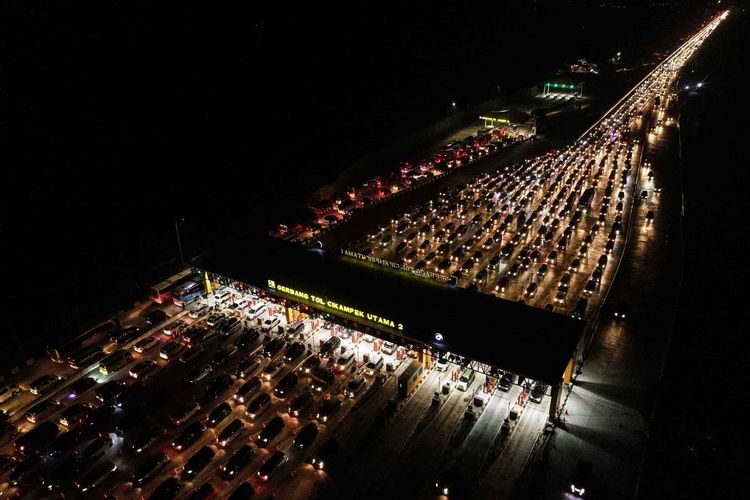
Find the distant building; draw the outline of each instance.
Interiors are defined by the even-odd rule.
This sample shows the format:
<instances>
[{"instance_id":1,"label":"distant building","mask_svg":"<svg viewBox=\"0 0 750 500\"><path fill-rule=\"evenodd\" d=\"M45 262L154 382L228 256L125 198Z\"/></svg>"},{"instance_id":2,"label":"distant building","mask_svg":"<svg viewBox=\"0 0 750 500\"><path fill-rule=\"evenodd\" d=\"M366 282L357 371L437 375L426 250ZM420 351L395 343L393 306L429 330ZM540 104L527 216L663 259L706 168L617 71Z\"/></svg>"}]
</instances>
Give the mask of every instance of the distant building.
<instances>
[{"instance_id":1,"label":"distant building","mask_svg":"<svg viewBox=\"0 0 750 500\"><path fill-rule=\"evenodd\" d=\"M586 59L579 59L578 62L570 65L570 73L590 73L599 74L598 66L596 64L588 62Z\"/></svg>"},{"instance_id":2,"label":"distant building","mask_svg":"<svg viewBox=\"0 0 750 500\"><path fill-rule=\"evenodd\" d=\"M500 130L502 135L531 137L536 135L536 120L534 116L512 108L503 110L487 112L479 117L483 121L485 127L492 128Z\"/></svg>"},{"instance_id":3,"label":"distant building","mask_svg":"<svg viewBox=\"0 0 750 500\"><path fill-rule=\"evenodd\" d=\"M541 84L539 86L540 95L544 97L563 96L571 96L577 98L581 98L583 95L583 90L584 82L580 80L568 76L566 77L558 77L553 80L548 80Z\"/></svg>"}]
</instances>

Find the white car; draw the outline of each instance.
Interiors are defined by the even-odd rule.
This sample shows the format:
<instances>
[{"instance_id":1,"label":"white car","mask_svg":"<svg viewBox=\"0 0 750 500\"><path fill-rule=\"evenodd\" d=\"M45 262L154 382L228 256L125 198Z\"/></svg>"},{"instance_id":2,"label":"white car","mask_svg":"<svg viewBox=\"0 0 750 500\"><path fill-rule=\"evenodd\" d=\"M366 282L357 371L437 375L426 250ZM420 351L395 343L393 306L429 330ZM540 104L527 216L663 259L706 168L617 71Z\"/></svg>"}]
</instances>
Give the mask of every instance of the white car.
<instances>
[{"instance_id":1,"label":"white car","mask_svg":"<svg viewBox=\"0 0 750 500\"><path fill-rule=\"evenodd\" d=\"M436 369L441 372L442 372L446 371L447 367L448 367L449 363L446 359L438 359L437 363L436 364Z\"/></svg>"},{"instance_id":2,"label":"white car","mask_svg":"<svg viewBox=\"0 0 750 500\"><path fill-rule=\"evenodd\" d=\"M163 332L167 335L173 336L174 335L178 335L180 331L182 331L187 325L186 321L181 320L177 320L164 327Z\"/></svg>"},{"instance_id":3,"label":"white car","mask_svg":"<svg viewBox=\"0 0 750 500\"><path fill-rule=\"evenodd\" d=\"M154 347L159 344L159 338L156 336L151 336L143 339L137 342L133 347L135 352L142 353Z\"/></svg>"},{"instance_id":4,"label":"white car","mask_svg":"<svg viewBox=\"0 0 750 500\"><path fill-rule=\"evenodd\" d=\"M271 330L279 325L280 321L279 317L269 317L264 320L261 327L261 332L267 333L271 331Z\"/></svg>"},{"instance_id":5,"label":"white car","mask_svg":"<svg viewBox=\"0 0 750 500\"><path fill-rule=\"evenodd\" d=\"M364 334L362 338L363 341L370 343L374 342L374 338L373 336L368 334Z\"/></svg>"},{"instance_id":6,"label":"white car","mask_svg":"<svg viewBox=\"0 0 750 500\"><path fill-rule=\"evenodd\" d=\"M189 312L188 314L190 318L196 319L205 314L208 312L208 306L204 305L202 305L190 311Z\"/></svg>"},{"instance_id":7,"label":"white car","mask_svg":"<svg viewBox=\"0 0 750 500\"><path fill-rule=\"evenodd\" d=\"M386 354L392 354L395 352L396 348L395 344L391 342L384 342L381 351Z\"/></svg>"}]
</instances>

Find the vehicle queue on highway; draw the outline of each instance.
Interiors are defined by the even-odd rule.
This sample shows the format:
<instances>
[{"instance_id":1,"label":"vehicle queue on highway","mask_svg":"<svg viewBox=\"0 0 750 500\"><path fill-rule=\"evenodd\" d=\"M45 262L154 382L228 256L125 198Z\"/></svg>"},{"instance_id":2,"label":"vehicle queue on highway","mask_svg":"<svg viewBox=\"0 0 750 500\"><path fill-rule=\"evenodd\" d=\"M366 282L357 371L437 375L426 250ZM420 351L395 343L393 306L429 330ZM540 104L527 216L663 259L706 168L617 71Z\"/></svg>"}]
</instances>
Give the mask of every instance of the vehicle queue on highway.
<instances>
[{"instance_id":1,"label":"vehicle queue on highway","mask_svg":"<svg viewBox=\"0 0 750 500\"><path fill-rule=\"evenodd\" d=\"M67 375L43 374L28 384L15 385L1 403L7 408L17 398L28 398L9 418L22 433L4 444L1 485L5 494L72 496L86 492L107 492L116 497L170 498L181 495L192 498L227 497L234 491L271 492L296 468L316 459L318 469L325 466L313 452L328 438L329 431L362 398L381 387L386 377L395 372L407 352L402 348L318 318L287 322L283 309L255 295L224 287L207 299L199 299L171 317L159 309L145 316L150 320L137 327L115 328L99 343L86 345L88 352L98 350L97 361L73 368L74 362L58 365Z\"/></svg>"}]
</instances>

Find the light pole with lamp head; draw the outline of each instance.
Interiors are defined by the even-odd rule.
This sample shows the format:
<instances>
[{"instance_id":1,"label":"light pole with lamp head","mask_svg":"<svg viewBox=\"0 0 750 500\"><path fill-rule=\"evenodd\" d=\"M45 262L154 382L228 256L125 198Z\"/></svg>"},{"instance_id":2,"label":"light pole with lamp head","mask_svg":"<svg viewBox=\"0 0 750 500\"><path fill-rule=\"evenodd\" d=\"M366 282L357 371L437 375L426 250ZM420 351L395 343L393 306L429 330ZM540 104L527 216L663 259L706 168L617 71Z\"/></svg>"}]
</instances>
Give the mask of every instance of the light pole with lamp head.
<instances>
[{"instance_id":1,"label":"light pole with lamp head","mask_svg":"<svg viewBox=\"0 0 750 500\"><path fill-rule=\"evenodd\" d=\"M179 230L179 223L180 223L184 222L185 218L176 218L174 222L175 229L176 233L178 247L180 262L181 265L184 265L184 260Z\"/></svg>"}]
</instances>

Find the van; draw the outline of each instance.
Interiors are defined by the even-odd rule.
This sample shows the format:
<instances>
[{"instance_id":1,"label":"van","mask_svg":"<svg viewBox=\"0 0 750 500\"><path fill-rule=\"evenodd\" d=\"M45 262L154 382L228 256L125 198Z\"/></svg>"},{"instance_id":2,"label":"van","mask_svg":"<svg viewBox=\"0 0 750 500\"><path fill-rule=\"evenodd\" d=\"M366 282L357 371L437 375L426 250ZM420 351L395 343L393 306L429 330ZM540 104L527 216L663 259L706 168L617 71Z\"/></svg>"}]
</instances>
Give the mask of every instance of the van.
<instances>
[{"instance_id":1,"label":"van","mask_svg":"<svg viewBox=\"0 0 750 500\"><path fill-rule=\"evenodd\" d=\"M267 307L264 302L259 302L254 305L249 307L246 314L248 319L253 320L257 318L266 311Z\"/></svg>"},{"instance_id":2,"label":"van","mask_svg":"<svg viewBox=\"0 0 750 500\"><path fill-rule=\"evenodd\" d=\"M395 353L396 348L395 344L391 342L385 342L382 346L381 351L386 354L393 354L394 351Z\"/></svg>"},{"instance_id":3,"label":"van","mask_svg":"<svg viewBox=\"0 0 750 500\"><path fill-rule=\"evenodd\" d=\"M297 320L292 323L287 327L286 331L288 340L293 340L296 338L302 339L304 331L304 322L301 320Z\"/></svg>"},{"instance_id":4,"label":"van","mask_svg":"<svg viewBox=\"0 0 750 500\"><path fill-rule=\"evenodd\" d=\"M246 410L246 415L254 420L262 413L271 405L271 398L269 394L264 392L260 392L253 400L248 403Z\"/></svg>"},{"instance_id":5,"label":"van","mask_svg":"<svg viewBox=\"0 0 750 500\"><path fill-rule=\"evenodd\" d=\"M353 364L354 360L354 351L350 351L350 352L342 354L338 359L335 365L335 370L342 372L348 369Z\"/></svg>"},{"instance_id":6,"label":"van","mask_svg":"<svg viewBox=\"0 0 750 500\"><path fill-rule=\"evenodd\" d=\"M216 293L215 292L214 299L218 302L223 302L229 299L232 293L228 290L223 290Z\"/></svg>"},{"instance_id":7,"label":"van","mask_svg":"<svg viewBox=\"0 0 750 500\"><path fill-rule=\"evenodd\" d=\"M367 374L373 376L380 373L382 369L384 362L382 357L375 354L371 354L368 362L366 366Z\"/></svg>"}]
</instances>

